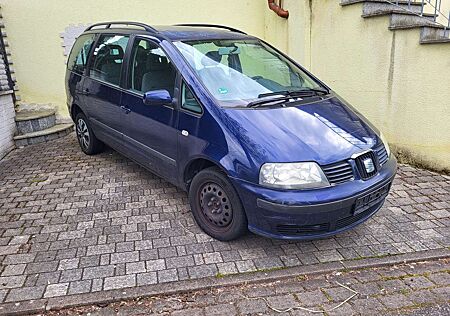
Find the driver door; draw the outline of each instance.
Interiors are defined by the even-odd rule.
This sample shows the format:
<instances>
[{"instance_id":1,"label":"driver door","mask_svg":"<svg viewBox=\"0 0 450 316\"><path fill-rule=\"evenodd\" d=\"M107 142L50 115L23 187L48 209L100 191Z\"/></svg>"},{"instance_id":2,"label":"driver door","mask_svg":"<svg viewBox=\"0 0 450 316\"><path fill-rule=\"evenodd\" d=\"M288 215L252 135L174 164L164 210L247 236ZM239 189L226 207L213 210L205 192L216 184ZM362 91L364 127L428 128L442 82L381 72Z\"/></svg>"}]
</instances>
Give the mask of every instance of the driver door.
<instances>
[{"instance_id":1,"label":"driver door","mask_svg":"<svg viewBox=\"0 0 450 316\"><path fill-rule=\"evenodd\" d=\"M177 165L176 161L177 153L177 126L178 112L173 104L161 105L147 105L143 103L143 96L145 92L156 90L167 90L173 99L174 96L175 84L177 72L165 53L159 45L148 39L136 37L131 50L128 67L128 77L127 90L123 92L121 106L126 112L125 118L124 141L133 158L159 175L172 182L176 182L177 176Z\"/></svg>"}]
</instances>

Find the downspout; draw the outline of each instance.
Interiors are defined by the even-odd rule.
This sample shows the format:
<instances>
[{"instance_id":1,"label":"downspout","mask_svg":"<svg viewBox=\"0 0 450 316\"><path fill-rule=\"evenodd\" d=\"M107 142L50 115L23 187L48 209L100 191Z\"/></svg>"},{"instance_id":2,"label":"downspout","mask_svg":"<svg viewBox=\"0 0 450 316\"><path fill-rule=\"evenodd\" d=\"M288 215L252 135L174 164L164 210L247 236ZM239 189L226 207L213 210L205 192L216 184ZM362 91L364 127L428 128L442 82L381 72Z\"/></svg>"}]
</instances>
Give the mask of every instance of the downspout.
<instances>
[{"instance_id":1,"label":"downspout","mask_svg":"<svg viewBox=\"0 0 450 316\"><path fill-rule=\"evenodd\" d=\"M274 1L276 0L268 0L268 4L270 9L276 13L277 13L277 15L283 18L288 19L289 15L289 11L285 10L281 7L281 0L280 1L280 5L279 5Z\"/></svg>"}]
</instances>

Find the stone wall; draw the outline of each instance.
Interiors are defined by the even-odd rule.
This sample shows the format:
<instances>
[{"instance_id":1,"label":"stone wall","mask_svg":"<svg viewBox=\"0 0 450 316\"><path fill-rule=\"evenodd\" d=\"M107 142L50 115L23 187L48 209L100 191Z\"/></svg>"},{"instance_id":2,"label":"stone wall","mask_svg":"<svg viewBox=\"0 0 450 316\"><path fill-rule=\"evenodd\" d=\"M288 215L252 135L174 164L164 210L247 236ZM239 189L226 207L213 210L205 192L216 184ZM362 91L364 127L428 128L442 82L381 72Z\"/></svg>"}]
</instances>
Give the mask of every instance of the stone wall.
<instances>
[{"instance_id":1,"label":"stone wall","mask_svg":"<svg viewBox=\"0 0 450 316\"><path fill-rule=\"evenodd\" d=\"M13 137L15 133L16 129L15 120L15 111L11 91L0 91L0 159L1 159L14 148L14 144Z\"/></svg>"},{"instance_id":2,"label":"stone wall","mask_svg":"<svg viewBox=\"0 0 450 316\"><path fill-rule=\"evenodd\" d=\"M14 142L13 138L16 132L15 116L14 91L16 88L15 83L14 71L11 66L12 64L9 59L10 53L8 48L9 44L6 37L5 26L3 22L3 18L0 7L0 88L0 160L13 149L15 148Z\"/></svg>"}]
</instances>

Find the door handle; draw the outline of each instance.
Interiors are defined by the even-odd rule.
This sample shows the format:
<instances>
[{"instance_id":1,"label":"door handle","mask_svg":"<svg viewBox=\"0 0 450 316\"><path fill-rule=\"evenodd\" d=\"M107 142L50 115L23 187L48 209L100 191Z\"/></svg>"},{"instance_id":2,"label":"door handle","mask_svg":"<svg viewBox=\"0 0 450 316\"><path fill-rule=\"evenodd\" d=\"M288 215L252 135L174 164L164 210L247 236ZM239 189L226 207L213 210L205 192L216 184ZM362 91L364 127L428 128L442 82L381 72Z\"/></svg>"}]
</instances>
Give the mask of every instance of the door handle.
<instances>
[{"instance_id":1,"label":"door handle","mask_svg":"<svg viewBox=\"0 0 450 316\"><path fill-rule=\"evenodd\" d=\"M90 90L87 88L86 87L83 91L83 94L86 95L90 95Z\"/></svg>"},{"instance_id":2,"label":"door handle","mask_svg":"<svg viewBox=\"0 0 450 316\"><path fill-rule=\"evenodd\" d=\"M125 111L126 114L130 113L131 111L132 110L124 106L121 106L120 108Z\"/></svg>"}]
</instances>

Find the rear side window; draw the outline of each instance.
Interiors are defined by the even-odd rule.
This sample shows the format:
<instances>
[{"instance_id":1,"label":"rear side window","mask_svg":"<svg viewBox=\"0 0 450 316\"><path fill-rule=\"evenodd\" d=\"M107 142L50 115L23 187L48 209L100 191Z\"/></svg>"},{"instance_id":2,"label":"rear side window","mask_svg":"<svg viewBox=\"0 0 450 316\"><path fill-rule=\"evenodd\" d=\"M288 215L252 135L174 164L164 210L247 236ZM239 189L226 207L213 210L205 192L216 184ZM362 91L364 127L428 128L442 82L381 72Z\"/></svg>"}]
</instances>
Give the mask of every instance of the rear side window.
<instances>
[{"instance_id":1,"label":"rear side window","mask_svg":"<svg viewBox=\"0 0 450 316\"><path fill-rule=\"evenodd\" d=\"M90 69L89 73L90 77L109 83L116 85L120 85L120 81L124 56L129 39L128 36L116 35L105 35L100 38L94 50Z\"/></svg>"},{"instance_id":2,"label":"rear side window","mask_svg":"<svg viewBox=\"0 0 450 316\"><path fill-rule=\"evenodd\" d=\"M90 50L95 39L95 34L88 34L84 35L81 35L75 42L68 59L67 67L68 69L77 73L82 74L86 68Z\"/></svg>"}]
</instances>

